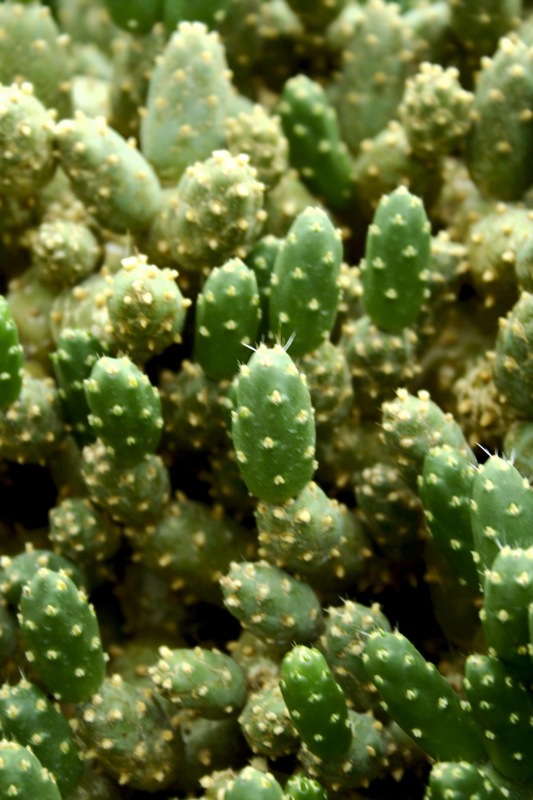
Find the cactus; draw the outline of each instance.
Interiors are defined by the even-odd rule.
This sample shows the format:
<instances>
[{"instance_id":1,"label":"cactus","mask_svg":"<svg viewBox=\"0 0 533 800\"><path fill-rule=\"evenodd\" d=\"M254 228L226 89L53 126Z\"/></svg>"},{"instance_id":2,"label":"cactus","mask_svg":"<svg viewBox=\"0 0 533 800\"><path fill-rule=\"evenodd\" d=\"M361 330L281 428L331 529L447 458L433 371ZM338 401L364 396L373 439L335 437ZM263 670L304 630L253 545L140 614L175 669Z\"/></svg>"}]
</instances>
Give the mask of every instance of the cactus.
<instances>
[{"instance_id":1,"label":"cactus","mask_svg":"<svg viewBox=\"0 0 533 800\"><path fill-rule=\"evenodd\" d=\"M55 780L49 771L43 767L30 748L3 738L0 742L0 790L7 796L29 796L34 795L46 800L62 800Z\"/></svg>"},{"instance_id":2,"label":"cactus","mask_svg":"<svg viewBox=\"0 0 533 800\"><path fill-rule=\"evenodd\" d=\"M90 697L101 684L104 677L104 656L95 612L85 596L65 574L57 573L45 568L40 568L23 588L20 604L20 624L28 647L27 658L35 667L46 686L56 697L72 702L80 702Z\"/></svg>"},{"instance_id":3,"label":"cactus","mask_svg":"<svg viewBox=\"0 0 533 800\"><path fill-rule=\"evenodd\" d=\"M0 684L0 795L88 800L276 798L280 800L400 800L529 800L533 661L530 309L533 280L532 66L533 0L267 0L8 0L0 3Z\"/></svg>"},{"instance_id":4,"label":"cactus","mask_svg":"<svg viewBox=\"0 0 533 800\"><path fill-rule=\"evenodd\" d=\"M142 151L164 183L176 182L190 164L208 158L213 150L220 148L224 139L224 120L230 97L231 86L224 52L217 32L208 32L205 25L198 22L182 22L169 41L149 83L147 102L147 112L141 123L140 138Z\"/></svg>"},{"instance_id":5,"label":"cactus","mask_svg":"<svg viewBox=\"0 0 533 800\"><path fill-rule=\"evenodd\" d=\"M116 461L125 465L132 466L136 464L145 456L151 454L156 450L161 434L162 423L160 398L156 388L151 385L147 377L126 356L116 360L105 356L97 360L92 369L90 377L84 381L86 398L90 409L89 422L95 433L106 445Z\"/></svg>"},{"instance_id":6,"label":"cactus","mask_svg":"<svg viewBox=\"0 0 533 800\"><path fill-rule=\"evenodd\" d=\"M311 402L304 376L298 371L291 358L279 344L270 349L261 344L247 364L241 367L236 395L236 409L232 414L232 436L241 472L248 488L258 499L268 502L283 502L298 494L311 478L314 470L315 434Z\"/></svg>"},{"instance_id":7,"label":"cactus","mask_svg":"<svg viewBox=\"0 0 533 800\"><path fill-rule=\"evenodd\" d=\"M298 216L291 227L276 259L272 273L269 303L269 325L272 335L283 341L292 338L291 351L296 356L311 352L328 339L334 324L338 308L340 267L343 255L340 231L334 229L326 214L321 209L309 207Z\"/></svg>"},{"instance_id":8,"label":"cactus","mask_svg":"<svg viewBox=\"0 0 533 800\"><path fill-rule=\"evenodd\" d=\"M376 325L386 331L397 333L416 321L422 305L430 253L430 226L422 201L403 187L399 187L395 192L381 199L368 232L365 251L365 262L362 274L363 292L363 302L367 313Z\"/></svg>"},{"instance_id":9,"label":"cactus","mask_svg":"<svg viewBox=\"0 0 533 800\"><path fill-rule=\"evenodd\" d=\"M149 227L158 210L160 202L160 189L158 180L150 165L135 147L132 141L127 141L105 123L103 118L91 119L78 112L75 119L64 119L56 126L55 137L62 169L67 173L74 192L86 205L89 212L105 227L118 232L124 232L129 229L140 230Z\"/></svg>"},{"instance_id":10,"label":"cactus","mask_svg":"<svg viewBox=\"0 0 533 800\"><path fill-rule=\"evenodd\" d=\"M195 336L194 355L207 376L215 380L231 379L238 370L238 365L247 361L247 352L243 349L256 343L260 318L260 309L257 282L254 272L239 259L235 258L228 261L222 266L211 271L197 299L195 326Z\"/></svg>"},{"instance_id":11,"label":"cactus","mask_svg":"<svg viewBox=\"0 0 533 800\"><path fill-rule=\"evenodd\" d=\"M68 794L76 788L82 772L82 763L72 737L67 719L63 715L37 686L24 679L14 686L5 685L0 688L0 731L4 737L17 742L25 747L29 747L42 764L53 776L61 793Z\"/></svg>"}]
</instances>

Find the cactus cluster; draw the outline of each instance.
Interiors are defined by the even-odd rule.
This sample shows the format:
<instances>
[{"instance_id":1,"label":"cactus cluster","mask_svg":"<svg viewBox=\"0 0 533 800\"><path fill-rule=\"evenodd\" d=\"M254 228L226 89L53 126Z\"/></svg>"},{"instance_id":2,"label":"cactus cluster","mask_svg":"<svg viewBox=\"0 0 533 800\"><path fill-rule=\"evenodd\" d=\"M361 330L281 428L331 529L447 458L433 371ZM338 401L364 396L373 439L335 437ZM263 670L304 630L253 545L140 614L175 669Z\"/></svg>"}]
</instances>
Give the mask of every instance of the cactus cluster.
<instances>
[{"instance_id":1,"label":"cactus cluster","mask_svg":"<svg viewBox=\"0 0 533 800\"><path fill-rule=\"evenodd\" d=\"M519 0L3 0L0 11L0 796L25 800L529 800L533 795L533 240L533 2Z\"/></svg>"}]
</instances>

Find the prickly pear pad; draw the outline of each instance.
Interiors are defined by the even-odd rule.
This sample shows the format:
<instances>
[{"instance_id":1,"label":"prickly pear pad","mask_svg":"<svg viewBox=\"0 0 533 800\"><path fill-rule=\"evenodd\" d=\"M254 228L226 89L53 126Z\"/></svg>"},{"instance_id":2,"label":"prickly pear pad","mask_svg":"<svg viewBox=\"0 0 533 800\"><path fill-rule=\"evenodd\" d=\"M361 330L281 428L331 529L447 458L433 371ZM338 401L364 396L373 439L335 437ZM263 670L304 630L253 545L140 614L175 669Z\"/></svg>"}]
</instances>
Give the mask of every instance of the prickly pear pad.
<instances>
[{"instance_id":1,"label":"prickly pear pad","mask_svg":"<svg viewBox=\"0 0 533 800\"><path fill-rule=\"evenodd\" d=\"M315 467L315 430L310 395L304 376L299 372L291 358L279 344L271 348L261 345L254 354L247 365L241 367L237 390L237 410L233 413L232 436L242 476L250 492L264 502L281 503L297 495L312 477Z\"/></svg>"}]
</instances>

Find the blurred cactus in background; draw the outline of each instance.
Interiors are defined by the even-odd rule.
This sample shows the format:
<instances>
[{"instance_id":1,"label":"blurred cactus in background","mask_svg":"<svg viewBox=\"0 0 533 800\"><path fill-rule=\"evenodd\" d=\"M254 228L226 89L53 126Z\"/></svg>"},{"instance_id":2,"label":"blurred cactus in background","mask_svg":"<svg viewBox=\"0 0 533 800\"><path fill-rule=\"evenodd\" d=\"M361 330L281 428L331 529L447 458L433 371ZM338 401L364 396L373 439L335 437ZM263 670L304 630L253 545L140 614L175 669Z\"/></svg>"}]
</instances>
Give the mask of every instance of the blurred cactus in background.
<instances>
[{"instance_id":1,"label":"blurred cactus in background","mask_svg":"<svg viewBox=\"0 0 533 800\"><path fill-rule=\"evenodd\" d=\"M3 0L0 17L0 795L27 800L529 800L533 795L533 140L533 2L516 0Z\"/></svg>"}]
</instances>

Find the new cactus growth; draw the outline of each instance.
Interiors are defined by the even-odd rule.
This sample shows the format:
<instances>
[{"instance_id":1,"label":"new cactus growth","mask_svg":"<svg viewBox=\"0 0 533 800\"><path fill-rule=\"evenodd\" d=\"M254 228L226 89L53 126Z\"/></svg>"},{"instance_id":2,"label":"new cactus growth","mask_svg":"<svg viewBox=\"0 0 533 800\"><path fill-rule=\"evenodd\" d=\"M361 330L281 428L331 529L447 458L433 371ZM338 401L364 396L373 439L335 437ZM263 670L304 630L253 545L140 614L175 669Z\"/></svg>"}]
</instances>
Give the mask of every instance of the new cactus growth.
<instances>
[{"instance_id":1,"label":"new cactus growth","mask_svg":"<svg viewBox=\"0 0 533 800\"><path fill-rule=\"evenodd\" d=\"M64 574L41 567L24 587L20 603L20 623L28 647L27 658L33 664L47 687L56 697L72 702L79 702L88 698L98 689L104 678L104 656L98 623L94 609L88 602L86 595Z\"/></svg>"},{"instance_id":2,"label":"new cactus growth","mask_svg":"<svg viewBox=\"0 0 533 800\"><path fill-rule=\"evenodd\" d=\"M271 348L260 345L247 365L241 366L236 393L236 407L232 415L232 436L241 473L248 488L258 499L268 502L283 502L297 495L312 477L315 467L315 431L310 396L304 376L298 370L288 353L279 344Z\"/></svg>"}]
</instances>

